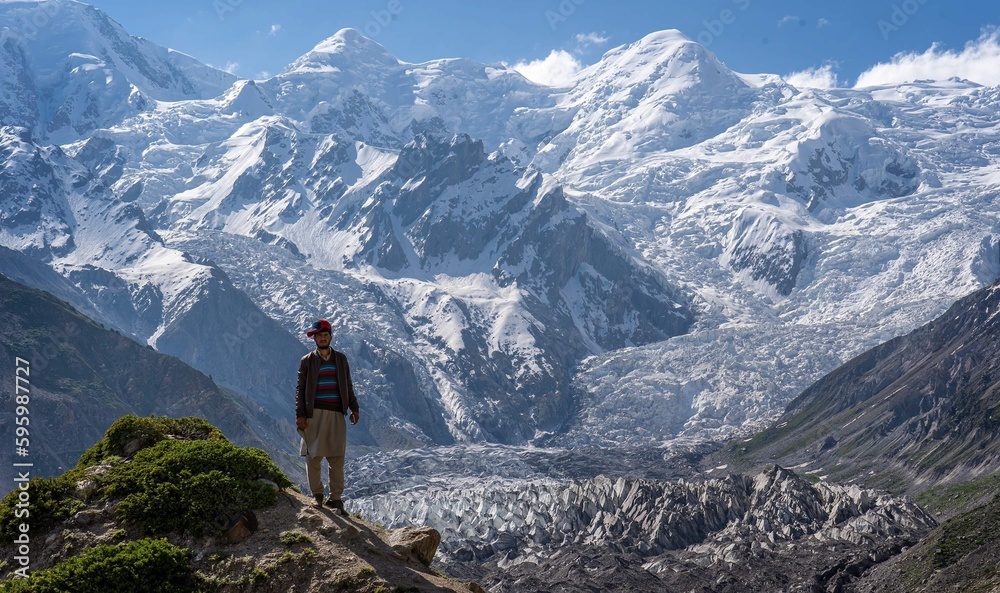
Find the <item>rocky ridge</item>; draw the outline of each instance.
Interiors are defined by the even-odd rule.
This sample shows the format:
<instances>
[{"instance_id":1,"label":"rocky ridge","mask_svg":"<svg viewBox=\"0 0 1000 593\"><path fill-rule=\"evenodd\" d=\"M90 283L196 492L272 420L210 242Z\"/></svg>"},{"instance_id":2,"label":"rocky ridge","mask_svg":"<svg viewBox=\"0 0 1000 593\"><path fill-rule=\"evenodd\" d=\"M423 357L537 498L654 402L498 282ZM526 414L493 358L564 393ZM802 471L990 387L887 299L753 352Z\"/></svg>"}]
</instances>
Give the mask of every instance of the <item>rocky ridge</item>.
<instances>
[{"instance_id":1,"label":"rocky ridge","mask_svg":"<svg viewBox=\"0 0 1000 593\"><path fill-rule=\"evenodd\" d=\"M279 492L276 504L270 508L256 510L257 529L238 541L230 541L225 537L209 538L167 537L172 544L190 550L192 568L212 577L217 592L256 591L262 593L352 591L371 593L395 586L398 590L435 592L450 591L464 592L477 591L476 585L457 581L430 567L439 537L433 529L408 527L385 529L358 516L341 517L330 509L316 508L312 499L291 490ZM133 530L125 529L114 517L115 504L98 502L86 507L39 539L43 544L33 546L32 571L44 570L100 544L121 544L141 536ZM5 582L0 578L0 591Z\"/></svg>"}]
</instances>

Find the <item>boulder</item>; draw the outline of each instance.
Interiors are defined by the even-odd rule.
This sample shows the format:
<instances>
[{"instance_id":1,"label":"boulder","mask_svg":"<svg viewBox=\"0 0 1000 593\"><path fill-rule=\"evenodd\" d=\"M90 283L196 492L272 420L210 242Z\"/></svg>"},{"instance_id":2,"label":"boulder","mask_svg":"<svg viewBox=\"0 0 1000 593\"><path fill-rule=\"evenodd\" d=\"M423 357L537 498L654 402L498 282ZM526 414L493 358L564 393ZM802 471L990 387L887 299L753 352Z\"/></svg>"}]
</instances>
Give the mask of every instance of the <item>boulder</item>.
<instances>
[{"instance_id":1,"label":"boulder","mask_svg":"<svg viewBox=\"0 0 1000 593\"><path fill-rule=\"evenodd\" d=\"M435 529L428 527L405 527L391 531L388 544L398 552L404 555L412 555L425 565L429 565L433 558L441 541L440 533Z\"/></svg>"},{"instance_id":2,"label":"boulder","mask_svg":"<svg viewBox=\"0 0 1000 593\"><path fill-rule=\"evenodd\" d=\"M75 497L85 502L89 500L92 495L96 492L99 487L99 483L93 479L85 479L77 482L75 489Z\"/></svg>"},{"instance_id":3,"label":"boulder","mask_svg":"<svg viewBox=\"0 0 1000 593\"><path fill-rule=\"evenodd\" d=\"M258 529L258 520L255 513L250 510L242 512L231 520L226 530L226 541L229 543L239 543L252 535Z\"/></svg>"}]
</instances>

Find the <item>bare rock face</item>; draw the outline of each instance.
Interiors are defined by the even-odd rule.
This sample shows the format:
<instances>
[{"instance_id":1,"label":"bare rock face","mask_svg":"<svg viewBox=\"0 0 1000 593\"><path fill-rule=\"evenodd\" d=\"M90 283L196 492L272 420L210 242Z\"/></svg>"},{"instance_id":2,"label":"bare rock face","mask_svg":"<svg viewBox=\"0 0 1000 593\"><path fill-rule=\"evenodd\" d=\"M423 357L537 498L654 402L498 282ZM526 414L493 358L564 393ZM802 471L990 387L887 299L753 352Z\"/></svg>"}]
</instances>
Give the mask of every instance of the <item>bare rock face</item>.
<instances>
[{"instance_id":1,"label":"bare rock face","mask_svg":"<svg viewBox=\"0 0 1000 593\"><path fill-rule=\"evenodd\" d=\"M441 534L436 530L429 527L408 527L392 531L388 542L392 548L405 556L408 555L416 558L425 565L429 565L436 553L441 540Z\"/></svg>"}]
</instances>

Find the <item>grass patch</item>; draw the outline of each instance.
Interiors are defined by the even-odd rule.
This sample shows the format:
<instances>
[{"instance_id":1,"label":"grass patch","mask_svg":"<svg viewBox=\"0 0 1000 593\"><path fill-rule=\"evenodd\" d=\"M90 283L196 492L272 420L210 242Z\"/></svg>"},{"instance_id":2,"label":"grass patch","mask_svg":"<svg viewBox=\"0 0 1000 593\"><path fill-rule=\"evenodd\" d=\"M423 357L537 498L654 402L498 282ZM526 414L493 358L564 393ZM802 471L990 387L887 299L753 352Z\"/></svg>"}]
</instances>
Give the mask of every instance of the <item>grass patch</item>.
<instances>
[{"instance_id":1,"label":"grass patch","mask_svg":"<svg viewBox=\"0 0 1000 593\"><path fill-rule=\"evenodd\" d=\"M76 496L76 483L87 476L87 468L101 464L113 466L102 476L89 476L98 482L97 493L105 498L123 498L117 510L119 520L134 522L147 534L186 533L197 536L217 534L226 526L233 513L245 509L266 507L274 504L277 496L272 488L257 479L265 478L284 488L293 485L262 450L235 446L217 429L201 418L138 417L127 414L111 425L103 438L82 455L76 466L59 477L33 479L29 482L30 510L30 536L38 537L85 506ZM19 524L26 519L18 505L20 492L16 489L0 500L0 543L11 543L18 533Z\"/></svg>"},{"instance_id":2,"label":"grass patch","mask_svg":"<svg viewBox=\"0 0 1000 593\"><path fill-rule=\"evenodd\" d=\"M313 541L311 537L304 533L292 530L293 531L284 531L279 536L281 543L290 546L299 543L312 543Z\"/></svg>"},{"instance_id":3,"label":"grass patch","mask_svg":"<svg viewBox=\"0 0 1000 593\"><path fill-rule=\"evenodd\" d=\"M29 578L0 583L0 593L62 593L70 591L74 593L131 593L137 591L147 591L151 593L193 593L204 589L202 584L189 565L190 552L159 539L142 539L127 543L96 546L85 551L80 555L62 562L50 568L32 573Z\"/></svg>"},{"instance_id":4,"label":"grass patch","mask_svg":"<svg viewBox=\"0 0 1000 593\"><path fill-rule=\"evenodd\" d=\"M105 433L104 437L83 454L77 464L77 468L97 465L113 457L130 457L141 450L168 439L174 439L191 441L202 440L228 442L225 436L216 428L204 419L195 417L174 418L164 417L139 417L129 414L114 422Z\"/></svg>"},{"instance_id":5,"label":"grass patch","mask_svg":"<svg viewBox=\"0 0 1000 593\"><path fill-rule=\"evenodd\" d=\"M993 495L1000 493L1000 473L995 473L961 484L934 487L916 496L915 501L926 510L933 514L949 514L967 510Z\"/></svg>"},{"instance_id":6,"label":"grass patch","mask_svg":"<svg viewBox=\"0 0 1000 593\"><path fill-rule=\"evenodd\" d=\"M943 568L957 562L982 546L995 543L1000 539L1000 496L995 496L991 502L951 519L941 526L933 559L933 563L936 568Z\"/></svg>"}]
</instances>

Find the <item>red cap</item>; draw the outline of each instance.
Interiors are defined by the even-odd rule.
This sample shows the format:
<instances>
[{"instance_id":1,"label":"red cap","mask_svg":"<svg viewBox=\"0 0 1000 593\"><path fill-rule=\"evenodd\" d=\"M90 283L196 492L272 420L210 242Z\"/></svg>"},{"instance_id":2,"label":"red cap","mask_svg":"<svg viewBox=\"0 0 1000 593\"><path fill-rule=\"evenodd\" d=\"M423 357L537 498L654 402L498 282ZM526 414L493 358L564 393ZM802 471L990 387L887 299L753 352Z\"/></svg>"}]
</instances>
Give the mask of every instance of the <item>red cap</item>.
<instances>
[{"instance_id":1,"label":"red cap","mask_svg":"<svg viewBox=\"0 0 1000 593\"><path fill-rule=\"evenodd\" d=\"M311 329L306 332L308 337L313 337L313 335L319 332L325 331L330 332L332 331L332 327L330 323L327 319L321 319L314 323Z\"/></svg>"}]
</instances>

